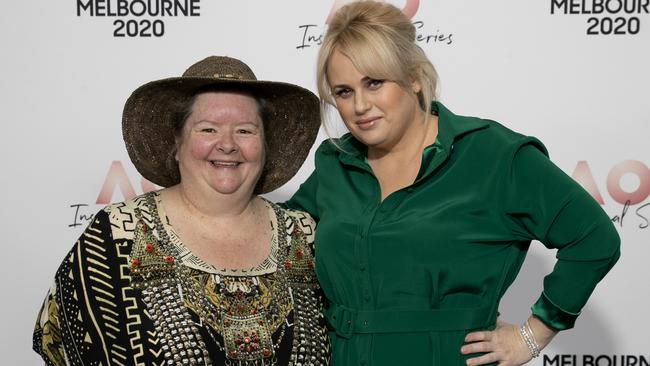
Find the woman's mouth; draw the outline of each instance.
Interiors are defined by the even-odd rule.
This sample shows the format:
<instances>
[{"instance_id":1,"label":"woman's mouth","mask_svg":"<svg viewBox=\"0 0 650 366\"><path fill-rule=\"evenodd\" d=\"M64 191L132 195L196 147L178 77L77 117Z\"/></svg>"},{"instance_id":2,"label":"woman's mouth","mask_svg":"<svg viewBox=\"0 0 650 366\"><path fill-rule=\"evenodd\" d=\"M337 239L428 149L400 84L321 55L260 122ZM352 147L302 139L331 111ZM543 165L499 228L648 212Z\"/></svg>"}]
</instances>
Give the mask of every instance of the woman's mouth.
<instances>
[{"instance_id":1,"label":"woman's mouth","mask_svg":"<svg viewBox=\"0 0 650 366\"><path fill-rule=\"evenodd\" d=\"M231 168L239 166L241 163L242 162L232 161L227 161L213 160L209 162L216 167L227 168Z\"/></svg>"},{"instance_id":2,"label":"woman's mouth","mask_svg":"<svg viewBox=\"0 0 650 366\"><path fill-rule=\"evenodd\" d=\"M356 125L362 130L367 130L372 128L376 125L378 120L379 120L379 117L372 117L364 119L356 121Z\"/></svg>"}]
</instances>

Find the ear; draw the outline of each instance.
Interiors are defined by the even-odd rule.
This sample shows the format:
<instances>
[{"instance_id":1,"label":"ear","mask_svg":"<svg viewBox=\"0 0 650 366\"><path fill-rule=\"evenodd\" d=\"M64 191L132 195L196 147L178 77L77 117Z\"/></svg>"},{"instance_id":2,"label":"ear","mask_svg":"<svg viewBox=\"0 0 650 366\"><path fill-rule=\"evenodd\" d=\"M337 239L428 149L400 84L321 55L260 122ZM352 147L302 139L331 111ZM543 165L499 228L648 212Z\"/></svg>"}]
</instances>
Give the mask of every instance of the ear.
<instances>
[{"instance_id":1,"label":"ear","mask_svg":"<svg viewBox=\"0 0 650 366\"><path fill-rule=\"evenodd\" d=\"M178 164L179 161L179 156L180 138L176 136L174 139L173 155L174 159Z\"/></svg>"},{"instance_id":2,"label":"ear","mask_svg":"<svg viewBox=\"0 0 650 366\"><path fill-rule=\"evenodd\" d=\"M417 94L422 90L422 87L420 81L416 79L412 79L411 82L411 88L414 93Z\"/></svg>"}]
</instances>

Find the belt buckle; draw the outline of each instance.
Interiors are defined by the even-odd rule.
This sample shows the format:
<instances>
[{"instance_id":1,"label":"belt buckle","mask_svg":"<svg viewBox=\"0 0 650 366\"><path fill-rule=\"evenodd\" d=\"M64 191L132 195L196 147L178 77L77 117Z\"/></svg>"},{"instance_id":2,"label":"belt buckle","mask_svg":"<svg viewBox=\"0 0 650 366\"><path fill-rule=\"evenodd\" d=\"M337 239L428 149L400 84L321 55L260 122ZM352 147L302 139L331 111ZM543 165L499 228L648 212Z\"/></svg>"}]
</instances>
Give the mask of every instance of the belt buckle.
<instances>
[{"instance_id":1,"label":"belt buckle","mask_svg":"<svg viewBox=\"0 0 650 366\"><path fill-rule=\"evenodd\" d=\"M353 319L355 312L343 306L333 305L334 309L330 314L329 319L330 323L334 328L336 334L340 336L348 339L352 336L353 332Z\"/></svg>"}]
</instances>

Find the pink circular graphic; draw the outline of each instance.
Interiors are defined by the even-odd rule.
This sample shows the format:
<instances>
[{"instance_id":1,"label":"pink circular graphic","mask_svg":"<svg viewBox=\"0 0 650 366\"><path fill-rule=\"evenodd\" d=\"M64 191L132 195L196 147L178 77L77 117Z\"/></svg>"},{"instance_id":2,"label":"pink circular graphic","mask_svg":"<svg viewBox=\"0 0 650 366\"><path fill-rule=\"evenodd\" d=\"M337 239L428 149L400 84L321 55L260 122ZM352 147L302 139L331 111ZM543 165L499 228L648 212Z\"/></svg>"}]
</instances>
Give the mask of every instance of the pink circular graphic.
<instances>
[{"instance_id":1,"label":"pink circular graphic","mask_svg":"<svg viewBox=\"0 0 650 366\"><path fill-rule=\"evenodd\" d=\"M612 198L619 203L624 204L629 201L630 206L644 201L650 194L650 170L646 165L639 161L635 160L626 160L614 166L608 175L607 180L607 188ZM627 192L622 189L620 185L621 178L628 173L632 173L638 176L640 181L639 187L633 192Z\"/></svg>"}]
</instances>

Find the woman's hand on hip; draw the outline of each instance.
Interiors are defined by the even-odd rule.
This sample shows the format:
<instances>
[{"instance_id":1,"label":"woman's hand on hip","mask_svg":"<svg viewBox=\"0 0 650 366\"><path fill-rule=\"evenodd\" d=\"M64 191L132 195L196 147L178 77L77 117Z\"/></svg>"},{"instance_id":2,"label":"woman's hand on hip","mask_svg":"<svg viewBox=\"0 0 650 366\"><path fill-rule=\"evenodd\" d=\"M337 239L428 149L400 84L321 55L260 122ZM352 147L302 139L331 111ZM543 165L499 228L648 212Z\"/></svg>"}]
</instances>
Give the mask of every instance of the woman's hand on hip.
<instances>
[{"instance_id":1,"label":"woman's hand on hip","mask_svg":"<svg viewBox=\"0 0 650 366\"><path fill-rule=\"evenodd\" d=\"M523 365L532 359L531 351L528 347L520 332L519 327L497 320L497 328L493 331L481 331L469 333L465 338L465 343L461 348L461 353L466 355L476 353L483 353L467 360L467 365L473 366L494 363L500 366L508 366ZM530 326L535 336L535 340L541 349L546 346L557 332L548 327L535 317L530 317L529 322Z\"/></svg>"}]
</instances>

